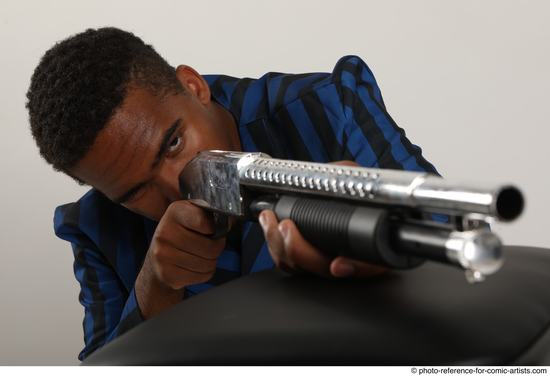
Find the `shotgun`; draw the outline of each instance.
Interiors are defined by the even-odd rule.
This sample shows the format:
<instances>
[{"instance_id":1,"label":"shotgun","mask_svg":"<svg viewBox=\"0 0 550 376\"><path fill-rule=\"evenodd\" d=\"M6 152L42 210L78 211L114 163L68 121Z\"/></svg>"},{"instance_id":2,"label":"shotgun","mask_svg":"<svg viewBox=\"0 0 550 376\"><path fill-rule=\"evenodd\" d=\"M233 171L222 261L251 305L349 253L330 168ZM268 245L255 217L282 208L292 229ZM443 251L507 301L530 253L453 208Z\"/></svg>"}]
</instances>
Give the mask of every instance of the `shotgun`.
<instances>
[{"instance_id":1,"label":"shotgun","mask_svg":"<svg viewBox=\"0 0 550 376\"><path fill-rule=\"evenodd\" d=\"M229 215L255 221L263 209L273 210L279 220L288 218L294 221L305 239L322 251L333 257L340 255L396 269L414 268L429 260L457 266L465 270L466 279L471 283L483 281L485 277L498 271L503 262L502 243L499 237L491 231L490 225L496 220L506 222L514 221L523 212L524 200L521 190L510 184L492 185L468 184L452 182L430 173L346 166L272 158L263 152L201 151L186 165L179 177L181 197L215 214L216 236L223 236L227 230Z\"/></svg>"}]
</instances>

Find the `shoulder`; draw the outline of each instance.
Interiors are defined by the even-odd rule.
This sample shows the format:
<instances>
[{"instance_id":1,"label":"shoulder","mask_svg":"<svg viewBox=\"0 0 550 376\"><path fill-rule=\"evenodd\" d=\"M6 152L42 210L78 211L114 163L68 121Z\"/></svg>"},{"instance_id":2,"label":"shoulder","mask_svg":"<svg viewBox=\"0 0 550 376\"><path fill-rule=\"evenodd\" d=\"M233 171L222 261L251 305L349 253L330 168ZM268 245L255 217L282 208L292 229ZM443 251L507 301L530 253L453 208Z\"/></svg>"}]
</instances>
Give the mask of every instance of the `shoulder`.
<instances>
[{"instance_id":1,"label":"shoulder","mask_svg":"<svg viewBox=\"0 0 550 376\"><path fill-rule=\"evenodd\" d=\"M240 125L246 124L263 117L269 116L274 114L291 103L308 95L328 87L340 86L353 87L360 79L374 80L372 73L365 62L356 55L348 55L339 59L331 72L293 73L269 72L258 78L239 78L216 74L202 75L210 87L213 99L232 113ZM340 90L336 90L331 100L338 101L341 94Z\"/></svg>"},{"instance_id":2,"label":"shoulder","mask_svg":"<svg viewBox=\"0 0 550 376\"><path fill-rule=\"evenodd\" d=\"M308 96L322 97L321 101L329 104L332 102L340 102L342 98L342 86L354 89L360 81L367 80L375 82L372 72L363 59L354 55L347 55L338 60L331 72L323 72L292 74L282 74L271 79L270 102L272 113Z\"/></svg>"},{"instance_id":3,"label":"shoulder","mask_svg":"<svg viewBox=\"0 0 550 376\"><path fill-rule=\"evenodd\" d=\"M93 188L77 201L61 205L56 208L54 214L54 230L56 235L61 238L70 242L82 245L83 238L87 233L82 227L82 223L89 222L90 217L93 216L93 211L96 215L101 212L105 212L104 208L106 204L103 199L103 195ZM84 227L89 227L85 225Z\"/></svg>"},{"instance_id":4,"label":"shoulder","mask_svg":"<svg viewBox=\"0 0 550 376\"><path fill-rule=\"evenodd\" d=\"M334 68L332 73L333 81L338 81L345 80L348 75L351 75L357 77L366 77L373 74L371 70L367 64L361 57L354 55L348 55L339 59Z\"/></svg>"},{"instance_id":5,"label":"shoulder","mask_svg":"<svg viewBox=\"0 0 550 376\"><path fill-rule=\"evenodd\" d=\"M91 189L77 201L58 206L54 213L54 232L60 238L84 247L106 251L116 246L116 239L123 236L125 232L143 228L145 218L134 213L120 205L114 203L97 190Z\"/></svg>"}]
</instances>

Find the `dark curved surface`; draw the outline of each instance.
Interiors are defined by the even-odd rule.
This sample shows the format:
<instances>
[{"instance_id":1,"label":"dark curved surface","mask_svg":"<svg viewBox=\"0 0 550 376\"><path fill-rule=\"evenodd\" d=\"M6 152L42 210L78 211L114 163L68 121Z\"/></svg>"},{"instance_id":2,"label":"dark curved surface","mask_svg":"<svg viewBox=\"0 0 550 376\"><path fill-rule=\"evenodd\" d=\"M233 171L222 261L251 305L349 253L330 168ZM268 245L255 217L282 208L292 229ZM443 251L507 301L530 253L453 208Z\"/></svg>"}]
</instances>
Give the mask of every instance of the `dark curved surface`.
<instances>
[{"instance_id":1,"label":"dark curved surface","mask_svg":"<svg viewBox=\"0 0 550 376\"><path fill-rule=\"evenodd\" d=\"M310 276L291 276L278 271L267 271L243 277L185 301L128 332L88 357L83 365L142 365L146 364L195 365L321 365L338 364L361 365L509 365L513 364L550 365L550 249L511 246L505 248L506 261L501 271L480 284L469 285L460 270L430 262L410 271L395 271L376 279L361 281L332 281Z\"/></svg>"}]
</instances>

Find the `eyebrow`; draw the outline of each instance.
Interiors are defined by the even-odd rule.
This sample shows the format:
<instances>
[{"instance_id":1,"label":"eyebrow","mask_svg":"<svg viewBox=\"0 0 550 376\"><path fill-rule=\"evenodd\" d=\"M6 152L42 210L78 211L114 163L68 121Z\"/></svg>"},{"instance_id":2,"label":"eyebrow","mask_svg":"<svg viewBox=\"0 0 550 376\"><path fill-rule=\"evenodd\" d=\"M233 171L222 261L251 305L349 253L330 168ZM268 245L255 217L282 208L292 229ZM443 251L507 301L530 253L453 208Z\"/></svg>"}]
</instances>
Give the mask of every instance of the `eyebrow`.
<instances>
[{"instance_id":1,"label":"eyebrow","mask_svg":"<svg viewBox=\"0 0 550 376\"><path fill-rule=\"evenodd\" d=\"M150 167L151 170L155 168L160 162L162 158L166 152L168 148L170 139L180 125L182 120L183 119L179 118L167 129L160 144L156 155ZM112 201L118 204L121 204L128 200L144 186L148 183L148 180L139 183L135 185L117 198Z\"/></svg>"}]
</instances>

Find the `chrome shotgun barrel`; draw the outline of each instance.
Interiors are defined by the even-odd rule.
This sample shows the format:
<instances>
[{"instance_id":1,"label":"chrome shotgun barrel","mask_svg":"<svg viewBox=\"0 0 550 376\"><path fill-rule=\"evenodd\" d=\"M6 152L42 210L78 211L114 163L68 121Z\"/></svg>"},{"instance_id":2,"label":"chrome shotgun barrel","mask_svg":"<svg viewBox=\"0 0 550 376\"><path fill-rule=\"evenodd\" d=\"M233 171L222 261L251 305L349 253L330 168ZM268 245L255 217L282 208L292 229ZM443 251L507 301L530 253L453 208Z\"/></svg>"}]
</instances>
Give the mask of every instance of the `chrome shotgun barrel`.
<instances>
[{"instance_id":1,"label":"chrome shotgun barrel","mask_svg":"<svg viewBox=\"0 0 550 376\"><path fill-rule=\"evenodd\" d=\"M357 167L279 159L260 153L214 151L203 151L187 164L180 176L180 187L183 197L204 208L222 214L255 218L261 209L273 209L280 219L292 218L309 241L319 236L320 231L325 245L342 234L339 241L347 241L348 255L358 256L365 255L362 244L370 244L370 248L380 248L375 255L366 256L367 261L403 268L419 265L418 260L430 259L456 265L466 270L469 281L482 281L483 276L496 272L502 264L501 243L498 237L490 231L489 224L495 220L508 222L518 218L524 207L523 194L513 185L468 184L447 180L430 173ZM431 215L447 215L449 220L446 226L429 219ZM336 213L345 213L348 217L337 221L345 227L333 231ZM385 247L373 238L374 231L381 231L377 236L388 238ZM360 223L372 229L368 236L361 234L361 227L353 224ZM300 199L290 199L278 200L284 196L292 196ZM314 198L320 200L321 204L307 201ZM335 201L340 207L326 206ZM272 198L258 197L267 194ZM386 224L378 226L378 222Z\"/></svg>"},{"instance_id":2,"label":"chrome shotgun barrel","mask_svg":"<svg viewBox=\"0 0 550 376\"><path fill-rule=\"evenodd\" d=\"M470 185L449 181L435 175L422 172L377 169L275 159L259 156L251 157L239 169L239 182L244 186L269 188L275 191L303 193L340 198L372 204L398 205L440 213L476 213L496 218L502 221L510 221L518 217L523 208L523 198L519 190L511 185L490 186Z\"/></svg>"}]
</instances>

